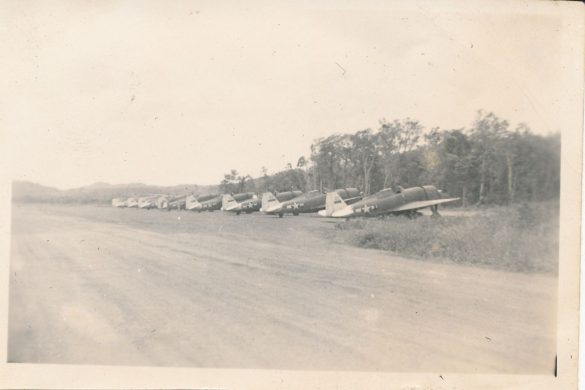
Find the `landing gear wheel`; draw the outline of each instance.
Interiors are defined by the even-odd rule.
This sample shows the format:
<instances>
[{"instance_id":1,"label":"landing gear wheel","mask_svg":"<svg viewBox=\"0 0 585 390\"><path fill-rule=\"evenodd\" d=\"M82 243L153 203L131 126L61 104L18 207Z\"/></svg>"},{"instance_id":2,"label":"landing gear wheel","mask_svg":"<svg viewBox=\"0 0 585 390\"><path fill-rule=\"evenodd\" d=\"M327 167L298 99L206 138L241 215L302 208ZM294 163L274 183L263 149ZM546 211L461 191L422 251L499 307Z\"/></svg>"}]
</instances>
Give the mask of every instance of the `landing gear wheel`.
<instances>
[{"instance_id":1,"label":"landing gear wheel","mask_svg":"<svg viewBox=\"0 0 585 390\"><path fill-rule=\"evenodd\" d=\"M237 211L236 214L237 215L239 216L241 213L240 211Z\"/></svg>"},{"instance_id":2,"label":"landing gear wheel","mask_svg":"<svg viewBox=\"0 0 585 390\"><path fill-rule=\"evenodd\" d=\"M279 218L283 218L283 214L284 215L281 211L281 213L278 213Z\"/></svg>"},{"instance_id":3,"label":"landing gear wheel","mask_svg":"<svg viewBox=\"0 0 585 390\"><path fill-rule=\"evenodd\" d=\"M293 212L293 216L299 216L299 212Z\"/></svg>"}]
</instances>

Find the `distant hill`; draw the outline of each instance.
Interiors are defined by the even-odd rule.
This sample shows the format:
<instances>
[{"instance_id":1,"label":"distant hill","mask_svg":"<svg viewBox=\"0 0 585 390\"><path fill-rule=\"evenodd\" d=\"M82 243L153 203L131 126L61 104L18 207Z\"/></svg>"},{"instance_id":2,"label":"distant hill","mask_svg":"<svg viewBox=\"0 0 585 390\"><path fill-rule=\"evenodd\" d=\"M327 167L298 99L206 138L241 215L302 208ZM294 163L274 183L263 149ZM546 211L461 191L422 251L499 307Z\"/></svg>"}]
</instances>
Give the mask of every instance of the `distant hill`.
<instances>
[{"instance_id":1,"label":"distant hill","mask_svg":"<svg viewBox=\"0 0 585 390\"><path fill-rule=\"evenodd\" d=\"M119 184L112 184L100 182L78 188L66 190L61 190L26 181L14 181L12 187L12 197L14 202L47 203L94 203L109 204L113 198L119 197L121 198L136 197L154 194L161 194L178 195L183 194L215 192L218 190L218 186L202 186L193 184L189 184L170 186L154 186L141 183Z\"/></svg>"},{"instance_id":2,"label":"distant hill","mask_svg":"<svg viewBox=\"0 0 585 390\"><path fill-rule=\"evenodd\" d=\"M50 198L58 195L62 192L59 190L54 188L41 185L36 183L25 181L14 181L12 187L12 195L13 199L37 199Z\"/></svg>"}]
</instances>

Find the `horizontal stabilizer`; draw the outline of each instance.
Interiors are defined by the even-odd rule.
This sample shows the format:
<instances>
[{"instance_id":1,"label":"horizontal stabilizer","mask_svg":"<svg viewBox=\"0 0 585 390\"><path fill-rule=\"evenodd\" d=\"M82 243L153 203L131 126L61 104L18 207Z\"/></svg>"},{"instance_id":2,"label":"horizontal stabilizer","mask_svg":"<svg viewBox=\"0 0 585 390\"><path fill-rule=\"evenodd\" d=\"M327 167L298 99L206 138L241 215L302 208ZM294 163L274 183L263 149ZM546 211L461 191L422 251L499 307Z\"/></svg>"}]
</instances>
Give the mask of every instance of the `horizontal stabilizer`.
<instances>
[{"instance_id":1,"label":"horizontal stabilizer","mask_svg":"<svg viewBox=\"0 0 585 390\"><path fill-rule=\"evenodd\" d=\"M440 199L420 201L416 201L408 203L388 211L396 212L394 211L400 211L415 210L432 206L447 203L456 201L461 198L450 198L446 199Z\"/></svg>"}]
</instances>

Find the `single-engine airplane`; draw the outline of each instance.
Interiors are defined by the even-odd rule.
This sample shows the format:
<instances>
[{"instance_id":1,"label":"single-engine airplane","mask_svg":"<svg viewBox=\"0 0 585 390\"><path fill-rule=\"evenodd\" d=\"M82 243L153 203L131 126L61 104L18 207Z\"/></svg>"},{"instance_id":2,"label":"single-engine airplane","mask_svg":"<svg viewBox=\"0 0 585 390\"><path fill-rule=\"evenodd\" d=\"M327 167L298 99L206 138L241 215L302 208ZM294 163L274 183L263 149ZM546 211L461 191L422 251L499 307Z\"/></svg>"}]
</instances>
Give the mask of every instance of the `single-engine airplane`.
<instances>
[{"instance_id":1,"label":"single-engine airplane","mask_svg":"<svg viewBox=\"0 0 585 390\"><path fill-rule=\"evenodd\" d=\"M158 197L156 201L157 207L160 209L165 209L168 207L168 203L170 196L171 195L165 195Z\"/></svg>"},{"instance_id":2,"label":"single-engine airplane","mask_svg":"<svg viewBox=\"0 0 585 390\"><path fill-rule=\"evenodd\" d=\"M221 210L226 211L233 211L234 207L239 203L243 202L243 201L251 199L257 195L251 192L245 192L247 193L227 194L222 194L222 203Z\"/></svg>"},{"instance_id":3,"label":"single-engine airplane","mask_svg":"<svg viewBox=\"0 0 585 390\"><path fill-rule=\"evenodd\" d=\"M420 215L419 210L430 206L433 216L439 216L438 210L438 206L445 203L454 202L460 198L444 198L442 193L434 186L429 185L427 186L413 187L405 189L400 189L396 191L390 188L384 189L353 204L348 204L335 192L328 193L326 199L326 209L319 212L320 216L338 218L347 218L359 216L364 216L368 217L389 214L405 215L412 218Z\"/></svg>"},{"instance_id":4,"label":"single-engine airplane","mask_svg":"<svg viewBox=\"0 0 585 390\"><path fill-rule=\"evenodd\" d=\"M281 202L272 202L271 206L266 212L277 215L282 218L285 213L291 213L297 217L300 213L310 213L317 212L326 208L326 194L323 193L317 190L313 190L287 201ZM351 204L361 199L360 191L356 188L349 188L345 189L338 189L334 191L342 199ZM270 201L271 197L266 200Z\"/></svg>"},{"instance_id":5,"label":"single-engine airplane","mask_svg":"<svg viewBox=\"0 0 585 390\"><path fill-rule=\"evenodd\" d=\"M151 196L147 196L138 198L138 208L145 209L149 209L156 208L158 207L157 202L158 198L162 195L149 195Z\"/></svg>"},{"instance_id":6,"label":"single-engine airplane","mask_svg":"<svg viewBox=\"0 0 585 390\"><path fill-rule=\"evenodd\" d=\"M127 199L126 203L126 207L131 208L137 208L138 206L138 199L134 197L131 197Z\"/></svg>"},{"instance_id":7,"label":"single-engine airplane","mask_svg":"<svg viewBox=\"0 0 585 390\"><path fill-rule=\"evenodd\" d=\"M262 196L260 212L267 214L276 214L278 211L278 207L282 201L283 202L293 199L302 195L302 191L294 190L296 191L289 191L273 193L271 192L265 192Z\"/></svg>"},{"instance_id":8,"label":"single-engine airplane","mask_svg":"<svg viewBox=\"0 0 585 390\"><path fill-rule=\"evenodd\" d=\"M127 201L121 198L115 198L113 199L112 200L112 206L115 207L121 208L123 207L127 207Z\"/></svg>"},{"instance_id":9,"label":"single-engine airplane","mask_svg":"<svg viewBox=\"0 0 585 390\"><path fill-rule=\"evenodd\" d=\"M197 204L191 204L191 210L200 212L204 211L208 211L212 212L216 210L220 210L222 205L222 194L210 194L197 198Z\"/></svg>"},{"instance_id":10,"label":"single-engine airplane","mask_svg":"<svg viewBox=\"0 0 585 390\"><path fill-rule=\"evenodd\" d=\"M239 194L233 194L235 195L227 194L223 195L222 200L222 210L234 212L239 215L243 212L247 213L251 213L255 211L259 211L261 207L261 202L257 195L253 193L243 193Z\"/></svg>"},{"instance_id":11,"label":"single-engine airplane","mask_svg":"<svg viewBox=\"0 0 585 390\"><path fill-rule=\"evenodd\" d=\"M174 196L170 195L165 195L157 198L156 201L157 207L160 209L164 209L168 210L175 209L180 210L185 208L186 200L186 195L178 195Z\"/></svg>"},{"instance_id":12,"label":"single-engine airplane","mask_svg":"<svg viewBox=\"0 0 585 390\"><path fill-rule=\"evenodd\" d=\"M211 193L213 194L194 195L190 195L186 197L186 204L185 206L186 210L197 211L197 210L202 202L207 201L221 195L216 193Z\"/></svg>"}]
</instances>

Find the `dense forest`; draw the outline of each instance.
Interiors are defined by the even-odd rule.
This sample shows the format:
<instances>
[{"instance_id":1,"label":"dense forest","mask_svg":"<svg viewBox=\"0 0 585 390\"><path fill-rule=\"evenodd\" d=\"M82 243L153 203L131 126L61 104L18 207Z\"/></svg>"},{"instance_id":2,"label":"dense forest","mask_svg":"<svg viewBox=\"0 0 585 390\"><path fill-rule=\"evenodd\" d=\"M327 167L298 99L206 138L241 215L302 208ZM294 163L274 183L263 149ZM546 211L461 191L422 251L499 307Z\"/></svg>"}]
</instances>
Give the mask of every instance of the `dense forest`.
<instances>
[{"instance_id":1,"label":"dense forest","mask_svg":"<svg viewBox=\"0 0 585 390\"><path fill-rule=\"evenodd\" d=\"M558 198L560 190L560 134L535 135L527 125L522 123L512 128L509 122L493 114L480 111L469 128L444 130L437 128L426 129L419 121L409 118L391 121L381 120L377 129L367 129L345 134L335 134L315 140L311 146L310 158L300 157L294 166L291 162L283 171L269 176L264 167L261 176L255 179L248 175L239 175L236 169L225 175L219 188L225 192L253 191L257 192L299 189L304 191L314 189L323 191L344 187L357 187L367 195L388 187L406 187L428 184L432 184L454 196L461 197L463 205L506 204L522 201L542 201Z\"/></svg>"},{"instance_id":2,"label":"dense forest","mask_svg":"<svg viewBox=\"0 0 585 390\"><path fill-rule=\"evenodd\" d=\"M522 201L542 201L558 199L560 190L560 134L535 135L525 123L514 127L494 114L480 111L469 128L453 129L425 128L419 121L409 118L391 121L381 120L377 129L365 129L351 133L337 134L314 140L309 157L302 156L294 163L290 163L281 171L270 175L263 166L259 178L240 174L234 169L225 175L219 186L182 185L169 187L149 186L142 184L112 185L100 183L76 189L62 191L25 182L15 182L13 186L13 200L26 202L89 203L109 203L113 197L139 196L150 193L175 194L213 192L218 190L225 193L300 190L304 191L316 189L322 191L346 187L357 187L367 195L389 187L395 188L431 184L462 200L461 205L506 204Z\"/></svg>"}]
</instances>

